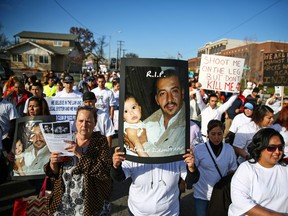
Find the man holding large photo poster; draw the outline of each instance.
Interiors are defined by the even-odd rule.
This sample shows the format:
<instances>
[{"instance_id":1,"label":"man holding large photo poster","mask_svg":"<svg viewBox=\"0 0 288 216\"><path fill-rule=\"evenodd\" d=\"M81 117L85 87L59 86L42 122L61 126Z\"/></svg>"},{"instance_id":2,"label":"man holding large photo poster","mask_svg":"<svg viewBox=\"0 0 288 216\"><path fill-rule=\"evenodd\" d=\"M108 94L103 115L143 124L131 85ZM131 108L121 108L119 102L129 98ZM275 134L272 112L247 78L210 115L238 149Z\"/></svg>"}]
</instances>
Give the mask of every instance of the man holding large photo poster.
<instances>
[{"instance_id":1,"label":"man holding large photo poster","mask_svg":"<svg viewBox=\"0 0 288 216\"><path fill-rule=\"evenodd\" d=\"M185 153L185 135L185 129L186 125L185 120L185 108L183 100L184 98L184 90L181 85L177 72L171 69L163 72L162 76L157 78L155 84L155 102L161 107L144 121L146 133L144 129L140 135L138 131L131 127L125 128L126 135L130 141L130 149L140 156L157 157L176 155ZM125 117L125 109L124 112L124 120L128 121ZM127 102L127 99L124 103L124 109Z\"/></svg>"},{"instance_id":2,"label":"man holding large photo poster","mask_svg":"<svg viewBox=\"0 0 288 216\"><path fill-rule=\"evenodd\" d=\"M123 124L120 123L119 137L120 145L122 144L122 132L123 134L123 146L126 151L128 161L129 160L147 163L163 163L177 160L181 160L181 155L185 154L186 149L189 148L189 117L186 118L187 110L189 115L188 103L183 102L189 100L188 93L188 75L187 62L174 60L146 59L134 59L130 62L127 58L124 65L125 69L121 86L123 90L120 93L120 119L124 120Z\"/></svg>"}]
</instances>

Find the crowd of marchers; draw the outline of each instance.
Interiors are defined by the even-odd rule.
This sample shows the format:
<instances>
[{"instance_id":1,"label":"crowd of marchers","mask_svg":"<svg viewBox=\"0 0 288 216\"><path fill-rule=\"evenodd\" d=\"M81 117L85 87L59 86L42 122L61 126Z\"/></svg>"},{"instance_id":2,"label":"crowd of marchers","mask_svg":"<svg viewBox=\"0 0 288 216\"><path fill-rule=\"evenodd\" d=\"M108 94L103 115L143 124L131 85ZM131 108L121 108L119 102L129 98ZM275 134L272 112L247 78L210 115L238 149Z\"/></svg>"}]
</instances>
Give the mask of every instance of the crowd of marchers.
<instances>
[{"instance_id":1,"label":"crowd of marchers","mask_svg":"<svg viewBox=\"0 0 288 216\"><path fill-rule=\"evenodd\" d=\"M288 215L288 191L283 189L288 179L288 96L273 93L265 100L263 89L258 88L256 83L248 82L244 89L239 88L234 92L221 92L201 89L201 84L193 79L188 80L190 101L190 148L180 152L184 160L158 164L150 164L128 161L119 147L112 147L112 139L118 130L114 114L118 115L119 105L120 73L89 70L82 73L80 81L76 83L73 76L68 73L63 73L58 76L52 71L46 72L42 80L35 75L18 77L12 75L0 88L0 154L1 166L0 179L1 185L11 180L11 169L22 175L36 159L43 152L44 140L37 127L32 129L29 140L32 144L29 160L21 160L19 156L22 152L23 143L19 142L13 148L13 141L16 124L16 119L27 116L51 116L46 97L64 98L81 98L84 105L77 109L72 140L67 140L66 150L75 154L71 157L64 156L59 152L51 152L45 164L39 164L49 178L49 189L51 193L47 199L48 210L51 215L111 215L110 192L118 189L111 186L113 181L123 181L131 177L132 181L129 191L127 215L180 215L180 206L179 197L184 187L193 188L193 216L206 216L210 210L214 185L222 178L233 173L230 185L231 203L227 209L223 209L226 215ZM180 144L184 142L177 134L183 126L180 120L185 118L183 95L184 88L178 76L170 70L165 77L157 79L155 87L155 101L160 106L155 115L141 122L141 107L134 96L125 97L124 110L125 145L136 155L143 157L152 157L145 150L158 147L150 143L154 142L162 148ZM44 179L34 179L30 181L38 194ZM139 133L142 124L146 124L146 128ZM150 134L158 133L157 140ZM169 139L175 141L165 142Z\"/></svg>"}]
</instances>

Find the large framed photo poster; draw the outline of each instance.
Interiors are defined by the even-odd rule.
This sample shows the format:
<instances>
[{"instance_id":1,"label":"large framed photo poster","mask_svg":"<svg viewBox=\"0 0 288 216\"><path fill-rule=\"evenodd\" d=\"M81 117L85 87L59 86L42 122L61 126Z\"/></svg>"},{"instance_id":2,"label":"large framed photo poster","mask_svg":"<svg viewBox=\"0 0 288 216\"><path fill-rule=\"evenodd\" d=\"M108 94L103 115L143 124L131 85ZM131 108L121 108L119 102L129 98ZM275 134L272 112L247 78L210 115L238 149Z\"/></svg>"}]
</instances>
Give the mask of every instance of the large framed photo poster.
<instances>
[{"instance_id":1,"label":"large framed photo poster","mask_svg":"<svg viewBox=\"0 0 288 216\"><path fill-rule=\"evenodd\" d=\"M119 144L126 153L125 157L128 160L144 163L165 163L179 160L183 160L182 155L186 153L186 149L189 148L189 129L190 125L189 110L188 69L188 61L164 59L123 58L121 62L120 97L119 116Z\"/></svg>"},{"instance_id":2,"label":"large framed photo poster","mask_svg":"<svg viewBox=\"0 0 288 216\"><path fill-rule=\"evenodd\" d=\"M26 179L33 179L41 177L42 179L45 174L43 167L50 159L50 153L47 145L40 128L40 123L47 122L52 122L56 121L56 116L34 116L36 117L28 116L25 117L21 117L16 120L16 130L14 136L12 150L15 155L15 161L13 169L13 179L19 179L17 178Z\"/></svg>"}]
</instances>

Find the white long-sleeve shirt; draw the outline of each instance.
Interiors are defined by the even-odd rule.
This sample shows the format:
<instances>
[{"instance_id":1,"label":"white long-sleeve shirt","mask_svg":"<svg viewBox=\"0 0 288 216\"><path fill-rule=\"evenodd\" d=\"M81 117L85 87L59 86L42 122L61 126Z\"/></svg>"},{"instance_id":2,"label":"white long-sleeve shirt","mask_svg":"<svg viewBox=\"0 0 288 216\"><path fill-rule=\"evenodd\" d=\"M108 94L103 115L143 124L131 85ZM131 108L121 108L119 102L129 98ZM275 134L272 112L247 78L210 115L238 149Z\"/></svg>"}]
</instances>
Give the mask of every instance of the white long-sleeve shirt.
<instances>
[{"instance_id":1,"label":"white long-sleeve shirt","mask_svg":"<svg viewBox=\"0 0 288 216\"><path fill-rule=\"evenodd\" d=\"M223 105L219 106L216 106L213 110L210 105L206 105L203 101L199 91L196 92L197 104L198 104L201 111L201 133L206 136L207 136L207 126L210 120L214 119L219 120L221 120L221 117L224 112L229 108L236 99L238 96L238 94L234 94L230 97L228 101L226 101Z\"/></svg>"}]
</instances>

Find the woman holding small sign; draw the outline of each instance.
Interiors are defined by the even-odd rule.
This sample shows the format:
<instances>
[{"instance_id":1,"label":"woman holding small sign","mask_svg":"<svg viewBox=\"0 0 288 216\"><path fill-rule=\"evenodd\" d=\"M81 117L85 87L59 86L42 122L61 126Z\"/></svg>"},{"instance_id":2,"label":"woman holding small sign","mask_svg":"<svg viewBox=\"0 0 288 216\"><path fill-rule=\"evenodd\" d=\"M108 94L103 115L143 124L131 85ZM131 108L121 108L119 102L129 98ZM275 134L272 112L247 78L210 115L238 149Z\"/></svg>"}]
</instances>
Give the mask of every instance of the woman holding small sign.
<instances>
[{"instance_id":1,"label":"woman holding small sign","mask_svg":"<svg viewBox=\"0 0 288 216\"><path fill-rule=\"evenodd\" d=\"M54 186L51 194L48 198L48 204L51 215L84 215L88 216L95 215L109 215L110 208L109 199L111 191L111 185L110 170L112 162L109 148L106 137L100 134L100 132L92 132L97 122L97 115L95 111L95 107L84 106L78 108L76 115L76 123L77 132L73 141L67 141L68 145L66 150L74 153L74 156L70 157L61 156L61 152L52 152L50 156L50 161L45 165L44 169L46 174L51 180Z\"/></svg>"}]
</instances>

